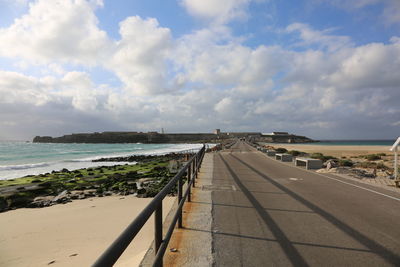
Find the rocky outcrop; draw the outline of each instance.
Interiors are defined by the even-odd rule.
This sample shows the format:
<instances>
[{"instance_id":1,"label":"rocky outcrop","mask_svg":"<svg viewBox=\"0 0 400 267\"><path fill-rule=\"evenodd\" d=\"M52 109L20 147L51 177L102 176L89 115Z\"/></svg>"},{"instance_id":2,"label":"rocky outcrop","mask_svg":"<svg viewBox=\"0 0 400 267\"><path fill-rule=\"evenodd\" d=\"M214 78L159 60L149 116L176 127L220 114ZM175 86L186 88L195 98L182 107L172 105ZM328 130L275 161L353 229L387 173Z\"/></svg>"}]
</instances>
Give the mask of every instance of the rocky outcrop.
<instances>
[{"instance_id":1,"label":"rocky outcrop","mask_svg":"<svg viewBox=\"0 0 400 267\"><path fill-rule=\"evenodd\" d=\"M46 136L36 136L33 140L33 142L44 143L170 143L193 142L209 142L218 139L218 135L214 134L203 133L171 134L148 133L128 132L105 132L101 133L87 133L66 135L59 137L54 138Z\"/></svg>"},{"instance_id":2,"label":"rocky outcrop","mask_svg":"<svg viewBox=\"0 0 400 267\"><path fill-rule=\"evenodd\" d=\"M248 138L249 140L265 142L294 143L299 143L314 142L313 140L304 136L300 136L291 134L281 135L265 135L255 132L240 132L220 133L216 134L210 133L186 133L162 134L155 132L141 133L143 132L103 132L101 133L85 133L66 135L54 138L47 136L36 136L33 140L33 142L44 143L174 143L197 142L203 143L204 142L215 142L219 143L224 140L239 138Z\"/></svg>"},{"instance_id":3,"label":"rocky outcrop","mask_svg":"<svg viewBox=\"0 0 400 267\"><path fill-rule=\"evenodd\" d=\"M316 141L304 136L295 135L291 134L286 134L282 135L263 135L260 139L259 141L261 142L276 143L307 143L316 142Z\"/></svg>"}]
</instances>

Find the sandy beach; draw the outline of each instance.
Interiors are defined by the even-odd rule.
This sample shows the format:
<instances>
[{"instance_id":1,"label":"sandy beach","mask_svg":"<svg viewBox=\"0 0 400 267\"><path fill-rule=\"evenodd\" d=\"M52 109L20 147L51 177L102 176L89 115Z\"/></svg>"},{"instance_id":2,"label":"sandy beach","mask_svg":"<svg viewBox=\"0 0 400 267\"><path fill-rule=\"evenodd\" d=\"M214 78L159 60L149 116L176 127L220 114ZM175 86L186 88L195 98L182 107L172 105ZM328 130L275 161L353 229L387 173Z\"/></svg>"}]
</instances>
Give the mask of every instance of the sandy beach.
<instances>
[{"instance_id":1,"label":"sandy beach","mask_svg":"<svg viewBox=\"0 0 400 267\"><path fill-rule=\"evenodd\" d=\"M0 266L90 266L100 255L152 199L148 198L138 198L130 196L114 196L77 200L70 203L43 208L33 209L23 208L6 212L0 214ZM128 247L115 266L137 266L140 262L151 243L153 239L153 217L148 222L135 239L134 244ZM164 200L164 218L172 206L175 198L169 197Z\"/></svg>"},{"instance_id":2,"label":"sandy beach","mask_svg":"<svg viewBox=\"0 0 400 267\"><path fill-rule=\"evenodd\" d=\"M333 146L327 145L305 144L284 144L268 143L264 144L272 146L276 148L280 147L285 148L288 150L296 150L304 152L311 153L319 152L325 154L323 155L328 155L338 157L350 157L359 155L374 154L379 153L394 154L389 150L391 146L356 146L336 145L338 146L332 145Z\"/></svg>"}]
</instances>

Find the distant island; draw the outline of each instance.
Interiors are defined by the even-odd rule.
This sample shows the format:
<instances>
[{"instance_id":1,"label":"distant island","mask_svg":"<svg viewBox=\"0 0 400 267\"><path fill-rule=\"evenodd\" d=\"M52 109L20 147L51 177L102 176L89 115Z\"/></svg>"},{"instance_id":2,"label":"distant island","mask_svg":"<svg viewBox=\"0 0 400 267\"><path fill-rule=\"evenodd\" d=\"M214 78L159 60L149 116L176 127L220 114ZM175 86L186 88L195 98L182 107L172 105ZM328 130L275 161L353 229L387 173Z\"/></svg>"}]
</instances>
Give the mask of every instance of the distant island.
<instances>
[{"instance_id":1,"label":"distant island","mask_svg":"<svg viewBox=\"0 0 400 267\"><path fill-rule=\"evenodd\" d=\"M256 141L276 143L304 143L317 142L307 137L291 134L284 132L274 132L266 134L259 132L221 132L218 128L212 133L181 133L135 132L111 132L79 133L72 134L59 137L43 136L36 136L33 140L34 143L185 143L192 142L196 143L215 142L220 142L224 140L239 138L244 138L251 141Z\"/></svg>"}]
</instances>

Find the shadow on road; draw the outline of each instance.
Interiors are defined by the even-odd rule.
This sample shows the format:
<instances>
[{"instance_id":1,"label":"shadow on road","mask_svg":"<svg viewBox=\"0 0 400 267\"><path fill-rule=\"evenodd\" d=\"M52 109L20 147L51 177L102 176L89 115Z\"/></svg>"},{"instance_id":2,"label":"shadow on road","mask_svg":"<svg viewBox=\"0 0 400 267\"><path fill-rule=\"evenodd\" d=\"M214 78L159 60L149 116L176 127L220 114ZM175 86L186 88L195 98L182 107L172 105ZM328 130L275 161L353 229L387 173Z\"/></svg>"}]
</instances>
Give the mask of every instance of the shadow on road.
<instances>
[{"instance_id":1,"label":"shadow on road","mask_svg":"<svg viewBox=\"0 0 400 267\"><path fill-rule=\"evenodd\" d=\"M343 222L331 214L305 199L281 184L270 178L239 158L231 154L229 156L233 158L281 190L319 215L339 229L368 248L370 253L374 253L383 259L387 262L396 266L400 266L400 257L394 253ZM294 243L290 241L272 218L268 213L243 184L238 177L224 159L219 155L221 159L239 188L252 204L260 216L271 230L290 261L296 266L306 266L308 265L293 245Z\"/></svg>"}]
</instances>

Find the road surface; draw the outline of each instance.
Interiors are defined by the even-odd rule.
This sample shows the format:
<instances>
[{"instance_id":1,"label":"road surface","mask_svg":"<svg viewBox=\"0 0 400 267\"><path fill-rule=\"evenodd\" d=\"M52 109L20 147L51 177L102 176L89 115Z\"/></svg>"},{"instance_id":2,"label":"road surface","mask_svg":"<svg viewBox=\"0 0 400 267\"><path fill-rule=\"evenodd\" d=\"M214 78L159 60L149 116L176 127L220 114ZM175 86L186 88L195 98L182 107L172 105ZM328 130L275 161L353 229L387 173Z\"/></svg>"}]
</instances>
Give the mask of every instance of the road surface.
<instances>
[{"instance_id":1,"label":"road surface","mask_svg":"<svg viewBox=\"0 0 400 267\"><path fill-rule=\"evenodd\" d=\"M212 182L212 246L215 266L400 266L400 194L395 192L359 183L344 178L322 175L301 169L290 164L280 162L268 157L245 143L239 141L229 149L214 155L214 166Z\"/></svg>"}]
</instances>

